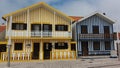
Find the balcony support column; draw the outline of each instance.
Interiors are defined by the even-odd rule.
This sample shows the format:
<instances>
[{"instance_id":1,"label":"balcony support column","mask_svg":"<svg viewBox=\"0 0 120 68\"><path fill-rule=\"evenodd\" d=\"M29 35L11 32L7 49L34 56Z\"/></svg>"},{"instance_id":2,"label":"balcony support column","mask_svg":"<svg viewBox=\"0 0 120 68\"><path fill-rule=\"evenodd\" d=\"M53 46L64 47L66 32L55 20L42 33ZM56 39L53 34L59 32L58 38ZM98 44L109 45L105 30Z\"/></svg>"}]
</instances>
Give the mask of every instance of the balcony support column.
<instances>
[{"instance_id":1,"label":"balcony support column","mask_svg":"<svg viewBox=\"0 0 120 68\"><path fill-rule=\"evenodd\" d=\"M28 38L31 34L29 33L31 32L30 29L30 23L29 25L30 21L30 17L29 13L30 15L29 10L28 8L27 13L27 34Z\"/></svg>"}]
</instances>

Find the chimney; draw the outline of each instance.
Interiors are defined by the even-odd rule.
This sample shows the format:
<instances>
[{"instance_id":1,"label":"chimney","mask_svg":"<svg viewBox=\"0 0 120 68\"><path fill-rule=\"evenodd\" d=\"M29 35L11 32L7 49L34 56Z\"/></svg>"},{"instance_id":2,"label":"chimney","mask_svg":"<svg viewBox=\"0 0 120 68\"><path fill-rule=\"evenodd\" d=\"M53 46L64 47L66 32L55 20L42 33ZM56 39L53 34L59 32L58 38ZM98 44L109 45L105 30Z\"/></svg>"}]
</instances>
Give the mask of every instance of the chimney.
<instances>
[{"instance_id":1,"label":"chimney","mask_svg":"<svg viewBox=\"0 0 120 68\"><path fill-rule=\"evenodd\" d=\"M106 15L106 13L103 13L103 15Z\"/></svg>"}]
</instances>

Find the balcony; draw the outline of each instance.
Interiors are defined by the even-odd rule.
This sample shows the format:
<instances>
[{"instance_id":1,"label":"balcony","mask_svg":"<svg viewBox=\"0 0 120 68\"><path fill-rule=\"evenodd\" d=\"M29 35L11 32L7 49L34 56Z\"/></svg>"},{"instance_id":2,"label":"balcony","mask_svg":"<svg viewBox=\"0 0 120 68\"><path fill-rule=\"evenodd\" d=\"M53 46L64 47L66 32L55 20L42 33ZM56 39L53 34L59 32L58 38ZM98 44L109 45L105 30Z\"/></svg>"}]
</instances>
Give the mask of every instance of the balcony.
<instances>
[{"instance_id":1,"label":"balcony","mask_svg":"<svg viewBox=\"0 0 120 68\"><path fill-rule=\"evenodd\" d=\"M60 37L61 38L71 38L71 34L72 36L71 32L65 31L67 32L58 32L60 31L55 32L45 31L47 32L39 31L29 31L31 32L23 31L11 31L11 37L14 38L24 38L33 37L31 38L36 37L40 37L38 38L42 37L41 38L49 37L52 38L50 37L54 38L52 37L56 38ZM7 33L6 31L6 37L10 36L9 35L8 31Z\"/></svg>"},{"instance_id":2,"label":"balcony","mask_svg":"<svg viewBox=\"0 0 120 68\"><path fill-rule=\"evenodd\" d=\"M111 40L113 39L113 34L79 34L80 41L81 40L85 39L90 40L108 40L106 39Z\"/></svg>"},{"instance_id":3,"label":"balcony","mask_svg":"<svg viewBox=\"0 0 120 68\"><path fill-rule=\"evenodd\" d=\"M71 37L71 32L48 32L50 31L46 32L34 31L31 32L31 37Z\"/></svg>"}]
</instances>

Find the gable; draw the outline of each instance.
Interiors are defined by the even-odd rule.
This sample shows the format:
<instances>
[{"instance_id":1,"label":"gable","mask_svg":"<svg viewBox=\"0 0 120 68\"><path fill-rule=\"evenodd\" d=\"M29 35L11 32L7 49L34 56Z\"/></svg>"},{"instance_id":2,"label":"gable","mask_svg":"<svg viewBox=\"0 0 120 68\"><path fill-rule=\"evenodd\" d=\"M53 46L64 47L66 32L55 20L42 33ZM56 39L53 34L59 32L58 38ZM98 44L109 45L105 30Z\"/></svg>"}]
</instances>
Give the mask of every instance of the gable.
<instances>
[{"instance_id":1,"label":"gable","mask_svg":"<svg viewBox=\"0 0 120 68\"><path fill-rule=\"evenodd\" d=\"M28 9L31 10L38 8L46 8L53 12L54 14L54 12L63 18L69 20L73 20L73 19L66 15L60 12L47 4L43 2L42 2L29 6L25 8L23 8L14 12L7 14L2 17L4 20L8 17L12 15L12 16L16 16L20 17L21 16L22 18L22 14L24 17L27 16L27 11Z\"/></svg>"},{"instance_id":2,"label":"gable","mask_svg":"<svg viewBox=\"0 0 120 68\"><path fill-rule=\"evenodd\" d=\"M115 22L116 21L110 18L105 15L102 14L98 12L93 12L95 13L92 13L79 20L78 21L77 23L87 19L95 15L96 15L101 18L108 22L109 23L114 24Z\"/></svg>"},{"instance_id":3,"label":"gable","mask_svg":"<svg viewBox=\"0 0 120 68\"><path fill-rule=\"evenodd\" d=\"M99 24L108 25L112 25L112 23L110 23L104 19L98 16L98 15L94 15L86 19L79 22L80 23L84 24L88 24L91 25L89 24L96 25L101 25Z\"/></svg>"}]
</instances>

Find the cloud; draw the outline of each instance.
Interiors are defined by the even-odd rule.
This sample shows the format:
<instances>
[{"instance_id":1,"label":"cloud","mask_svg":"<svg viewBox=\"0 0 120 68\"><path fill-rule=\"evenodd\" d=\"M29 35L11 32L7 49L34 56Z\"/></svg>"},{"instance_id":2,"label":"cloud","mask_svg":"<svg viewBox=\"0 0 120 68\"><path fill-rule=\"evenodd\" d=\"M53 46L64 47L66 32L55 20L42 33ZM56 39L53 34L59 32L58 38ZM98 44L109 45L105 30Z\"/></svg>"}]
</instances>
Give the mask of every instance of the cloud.
<instances>
[{"instance_id":1,"label":"cloud","mask_svg":"<svg viewBox=\"0 0 120 68\"><path fill-rule=\"evenodd\" d=\"M0 0L0 18L5 14L7 14L11 12L15 11L21 8L23 8L38 2L46 2L47 3L56 2L56 0ZM0 22L4 22L1 18L0 21Z\"/></svg>"},{"instance_id":2,"label":"cloud","mask_svg":"<svg viewBox=\"0 0 120 68\"><path fill-rule=\"evenodd\" d=\"M118 21L116 23L114 26L115 26L114 31L115 29L115 31L119 29L117 28L115 28L119 25L120 27L120 17L119 13L120 15L120 8L119 10L120 3L119 5L120 1L120 0L1 0L0 3L0 17L5 14L12 12L21 8L23 8L38 2L41 2L42 1L47 3L59 10L68 15L79 16L84 16L90 14L90 13L95 11L98 10L106 13L107 15L108 16Z\"/></svg>"},{"instance_id":3,"label":"cloud","mask_svg":"<svg viewBox=\"0 0 120 68\"><path fill-rule=\"evenodd\" d=\"M72 1L67 2L60 6L59 7L58 9L63 12L67 14L68 15L79 16L83 16L88 14L94 11L95 11L94 7L92 6L88 3L84 1L80 0L75 0L77 1L72 0Z\"/></svg>"},{"instance_id":4,"label":"cloud","mask_svg":"<svg viewBox=\"0 0 120 68\"><path fill-rule=\"evenodd\" d=\"M105 12L107 16L113 19L114 20L116 20L116 24L114 24L114 31L120 31L119 29L120 29L119 25L120 27L120 14L119 16L120 12L120 8L119 10L120 3L119 5L120 1L120 0L88 0L90 1L86 0L75 0L73 1L74 0L70 1L66 3L65 3L57 8L68 15L84 16L85 16L92 12L96 11Z\"/></svg>"}]
</instances>

